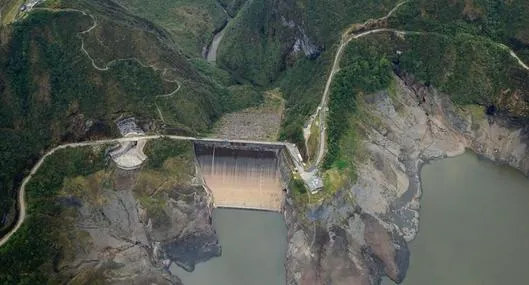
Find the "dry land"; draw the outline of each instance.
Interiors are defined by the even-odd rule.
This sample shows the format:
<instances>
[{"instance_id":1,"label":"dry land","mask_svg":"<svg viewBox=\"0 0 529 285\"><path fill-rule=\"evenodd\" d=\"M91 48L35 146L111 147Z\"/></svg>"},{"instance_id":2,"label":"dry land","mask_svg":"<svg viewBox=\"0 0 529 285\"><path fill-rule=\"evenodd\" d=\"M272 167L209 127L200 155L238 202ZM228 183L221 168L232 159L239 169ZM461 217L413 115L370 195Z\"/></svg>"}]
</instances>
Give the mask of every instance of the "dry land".
<instances>
[{"instance_id":1,"label":"dry land","mask_svg":"<svg viewBox=\"0 0 529 285\"><path fill-rule=\"evenodd\" d=\"M241 111L228 114L224 116L220 119L214 132L213 136L217 138L236 139L275 141L278 137L281 121L284 110L284 101L279 90L276 89L265 92L264 97L264 101L260 106L248 108Z\"/></svg>"}]
</instances>

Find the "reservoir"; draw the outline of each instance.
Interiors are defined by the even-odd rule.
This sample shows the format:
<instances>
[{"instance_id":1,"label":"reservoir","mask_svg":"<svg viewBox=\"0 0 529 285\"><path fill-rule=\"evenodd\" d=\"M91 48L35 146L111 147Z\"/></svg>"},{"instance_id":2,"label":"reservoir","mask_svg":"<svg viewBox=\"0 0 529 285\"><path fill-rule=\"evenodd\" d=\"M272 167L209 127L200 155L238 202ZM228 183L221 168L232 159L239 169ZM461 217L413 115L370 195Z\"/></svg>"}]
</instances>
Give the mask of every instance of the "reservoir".
<instances>
[{"instance_id":1,"label":"reservoir","mask_svg":"<svg viewBox=\"0 0 529 285\"><path fill-rule=\"evenodd\" d=\"M287 237L286 226L281 214L274 212L218 208L213 212L213 220L222 248L222 256L210 260L204 263L197 264L193 272L187 272L174 265L170 268L173 273L180 277L184 285L285 285L285 271L284 267L287 244Z\"/></svg>"},{"instance_id":2,"label":"reservoir","mask_svg":"<svg viewBox=\"0 0 529 285\"><path fill-rule=\"evenodd\" d=\"M460 156L433 162L423 167L421 176L423 189L423 194L421 198L420 225L419 232L415 240L410 243L411 258L409 271L402 285L440 285L453 284L476 285L527 284L529 245L529 179L512 168L497 165L487 160L481 159L473 153L466 153ZM384 284L392 283L385 279Z\"/></svg>"}]
</instances>

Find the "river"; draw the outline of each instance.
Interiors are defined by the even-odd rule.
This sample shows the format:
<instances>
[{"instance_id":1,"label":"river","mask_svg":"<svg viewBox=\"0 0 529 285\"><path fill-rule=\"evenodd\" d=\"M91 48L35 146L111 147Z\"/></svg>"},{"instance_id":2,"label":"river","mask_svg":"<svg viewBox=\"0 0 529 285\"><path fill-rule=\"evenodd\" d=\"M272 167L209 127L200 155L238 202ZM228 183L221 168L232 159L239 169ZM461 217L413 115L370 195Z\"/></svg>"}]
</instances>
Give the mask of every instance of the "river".
<instances>
[{"instance_id":1,"label":"river","mask_svg":"<svg viewBox=\"0 0 529 285\"><path fill-rule=\"evenodd\" d=\"M217 52L219 46L225 33L226 28L227 24L222 30L215 34L213 39L208 48L207 49L206 60L209 62L214 63L216 62Z\"/></svg>"},{"instance_id":2,"label":"river","mask_svg":"<svg viewBox=\"0 0 529 285\"><path fill-rule=\"evenodd\" d=\"M241 210L217 208L213 214L213 222L218 234L222 249L222 256L203 263L197 264L193 272L187 272L174 265L170 266L171 271L181 278L185 285L273 285L284 285L286 281L284 265L287 246L286 226L282 216L278 213L261 211Z\"/></svg>"},{"instance_id":3,"label":"river","mask_svg":"<svg viewBox=\"0 0 529 285\"><path fill-rule=\"evenodd\" d=\"M215 63L216 61L218 48L224 36L227 27L232 18L223 5L217 1L218 5L222 8L227 18L225 25L218 31L215 33L213 38L211 42L204 50L204 51L203 55L206 60L211 63Z\"/></svg>"},{"instance_id":4,"label":"river","mask_svg":"<svg viewBox=\"0 0 529 285\"><path fill-rule=\"evenodd\" d=\"M410 243L411 259L407 276L402 284L407 285L444 285L451 284L474 285L527 284L529 245L529 179L512 168L497 165L487 160L481 159L472 152L456 157L434 162L423 167L421 175L423 186L423 195L421 199L421 215L419 232L415 240ZM393 284L386 279L382 284Z\"/></svg>"}]
</instances>

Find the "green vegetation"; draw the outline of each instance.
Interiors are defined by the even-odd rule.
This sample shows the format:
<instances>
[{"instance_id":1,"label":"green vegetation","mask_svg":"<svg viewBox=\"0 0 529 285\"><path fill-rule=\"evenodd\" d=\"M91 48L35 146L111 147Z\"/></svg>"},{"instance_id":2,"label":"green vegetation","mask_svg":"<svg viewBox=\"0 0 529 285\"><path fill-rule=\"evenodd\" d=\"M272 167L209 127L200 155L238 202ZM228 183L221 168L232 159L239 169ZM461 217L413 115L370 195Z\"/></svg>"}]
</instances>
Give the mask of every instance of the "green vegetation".
<instances>
[{"instance_id":1,"label":"green vegetation","mask_svg":"<svg viewBox=\"0 0 529 285\"><path fill-rule=\"evenodd\" d=\"M229 70L238 81L245 82L250 82L254 84L264 86L268 85L274 81L282 67L282 54L291 44L288 39L288 35L272 35L274 28L280 29L281 22L276 21L270 4L274 1L260 0L253 0L243 7L239 14L228 26L226 32L218 50L217 63L220 67Z\"/></svg>"},{"instance_id":2,"label":"green vegetation","mask_svg":"<svg viewBox=\"0 0 529 285\"><path fill-rule=\"evenodd\" d=\"M508 89L512 92L520 88L529 91L527 83L529 79L529 73L523 70L506 51L487 38L473 36L466 34L458 34L453 37L448 37L435 35L415 36L408 36L406 42L411 46L405 51L400 59L402 68L406 71L416 76L419 80L433 85L451 96L454 101L459 104L494 104L501 93ZM433 58L432 54L438 55Z\"/></svg>"},{"instance_id":3,"label":"green vegetation","mask_svg":"<svg viewBox=\"0 0 529 285\"><path fill-rule=\"evenodd\" d=\"M289 141L297 144L303 150L304 142L302 128L312 113L313 114L321 100L327 77L327 68L331 63L332 54L327 53L314 60L306 59L299 60L292 68L288 69L278 83L281 90L286 101L286 108L280 135L280 139Z\"/></svg>"},{"instance_id":4,"label":"green vegetation","mask_svg":"<svg viewBox=\"0 0 529 285\"><path fill-rule=\"evenodd\" d=\"M311 126L309 139L308 137L306 144L306 148L307 155L309 158L308 162L313 163L316 156L320 141L320 128L319 121L315 120Z\"/></svg>"},{"instance_id":5,"label":"green vegetation","mask_svg":"<svg viewBox=\"0 0 529 285\"><path fill-rule=\"evenodd\" d=\"M499 88L510 89L511 94L527 83L524 71L512 64L512 59L492 41L506 43L529 62L529 20L527 3L520 0L501 2L486 0L465 1L461 0L451 1L446 0L436 1L416 0L403 5L389 21L388 26L404 30L433 32L430 36L407 35L405 40L393 38L384 42L376 35L371 35L366 38L376 38L371 48L379 49L379 58L399 62L399 68L414 75L424 83L433 85L453 96L454 100L462 104L470 103L489 104L497 101ZM228 30L220 48L218 61L222 67L230 71L240 81L248 81L260 85L279 85L286 98L286 112L281 131L281 138L303 145L302 127L321 99L321 90L333 51L332 47L337 41L341 30L353 23L361 23L367 19L381 17L395 5L394 1L358 1L354 3L306 1L299 0L281 4L283 14L274 9L278 4L273 1L253 1L244 6ZM284 45L285 41L293 44L299 33L278 20L282 17L301 26L313 43L327 47L317 60L309 60L302 57L292 58L290 51L291 45ZM405 51L400 59L394 54L397 50ZM337 152L331 149L331 162ZM365 81L366 86L377 82ZM260 18L255 14L262 11ZM473 83L468 85L467 77ZM338 133L342 127L336 127Z\"/></svg>"},{"instance_id":6,"label":"green vegetation","mask_svg":"<svg viewBox=\"0 0 529 285\"><path fill-rule=\"evenodd\" d=\"M0 12L0 26L9 24L15 21L17 15L18 15L20 7L24 2L23 0L0 0L0 7L2 7L1 11Z\"/></svg>"},{"instance_id":7,"label":"green vegetation","mask_svg":"<svg viewBox=\"0 0 529 285\"><path fill-rule=\"evenodd\" d=\"M248 0L219 0L219 2L226 10L230 17L234 17L236 16L238 12L247 1Z\"/></svg>"},{"instance_id":8,"label":"green vegetation","mask_svg":"<svg viewBox=\"0 0 529 285\"><path fill-rule=\"evenodd\" d=\"M14 220L16 189L25 173L39 157L43 150L61 142L107 137L117 135L113 120L123 115L131 115L140 119L161 123L156 104L160 106L166 125L174 130L194 135L207 132L222 113L260 104L254 93L248 92L241 94L234 86L230 89L223 87L233 83L226 72L215 70L202 74L200 70L172 45L172 41L163 30L151 23L128 13L118 6L108 6L100 0L89 1L77 0L73 1L51 1L46 3L57 12L34 11L24 19L1 29L0 70L0 112L0 146L0 221L7 220L0 227L0 233L4 232ZM94 24L92 19L77 12L58 11L69 6L92 12L99 25L90 33L79 36L79 32L86 30ZM81 36L84 41L86 50L94 57L97 65L103 68L111 61L108 71L100 71L94 68L88 57L81 50ZM179 82L183 86L172 97L156 97L162 94L169 94L177 88ZM88 132L85 128L87 121L95 124ZM133 60L116 60L136 57L140 62ZM152 63L158 70L144 66Z\"/></svg>"},{"instance_id":9,"label":"green vegetation","mask_svg":"<svg viewBox=\"0 0 529 285\"><path fill-rule=\"evenodd\" d=\"M460 33L465 33L487 37L497 42L503 43L509 46L519 54L527 61L529 61L529 19L529 2L522 0L505 1L483 0L440 0L436 1L420 0L415 0L403 6L390 21L391 26L407 30L436 32L448 35L454 35Z\"/></svg>"},{"instance_id":10,"label":"green vegetation","mask_svg":"<svg viewBox=\"0 0 529 285\"><path fill-rule=\"evenodd\" d=\"M235 85L236 83L228 72L222 69L217 68L213 65L209 63L204 59L199 58L195 58L191 60L191 61L196 68L197 68L199 72L212 81L218 83L219 85L226 86Z\"/></svg>"},{"instance_id":11,"label":"green vegetation","mask_svg":"<svg viewBox=\"0 0 529 285\"><path fill-rule=\"evenodd\" d=\"M394 68L411 75L418 81L426 85L431 85L449 95L454 102L460 105L473 104L485 105L496 104L502 107L501 97L511 97L517 93L522 101L529 102L529 96L526 95L529 90L529 73L525 70L510 56L508 52L498 44L487 38L462 33L451 36L433 33L429 34L409 34L402 38L388 33L369 36L353 42L350 46L370 46L372 51L378 57L384 57L389 62L393 62ZM520 113L516 116L529 116L529 114ZM356 52L350 48L348 48L349 53ZM348 56L354 61L354 57Z\"/></svg>"},{"instance_id":12,"label":"green vegetation","mask_svg":"<svg viewBox=\"0 0 529 285\"><path fill-rule=\"evenodd\" d=\"M27 205L27 216L25 222L4 246L0 247L0 284L55 284L60 282L54 272L54 261L65 255L67 240L73 238L70 227L73 217L67 206L61 205L57 198L63 185L63 179L70 177L87 176L105 168L105 163L103 159L103 152L88 148L66 149L60 150L48 158L26 187Z\"/></svg>"},{"instance_id":13,"label":"green vegetation","mask_svg":"<svg viewBox=\"0 0 529 285\"><path fill-rule=\"evenodd\" d=\"M390 96L395 92L394 80L392 80L392 68L401 74L405 73L414 76L417 81L427 85L432 85L450 96L455 103L461 106L471 104L487 105L494 104L502 110L508 110L510 116L529 118L528 108L517 108L518 114L511 105L527 106L529 99L528 93L529 73L522 69L506 50L488 38L462 33L457 33L451 36L439 34L408 34L404 38L389 33L373 35L351 42L347 48L341 63L341 70L336 76L332 85L329 106L328 129L328 150L323 167L329 170L325 173L325 189L331 192L343 184L343 176L354 179L354 164L362 154L358 150L358 122L365 122L364 114L358 112L358 105L362 102L359 98L364 94L372 93L386 88Z\"/></svg>"},{"instance_id":14,"label":"green vegetation","mask_svg":"<svg viewBox=\"0 0 529 285\"><path fill-rule=\"evenodd\" d=\"M281 2L277 1L253 0L244 5L237 16L228 27L224 38L219 48L217 63L223 68L227 69L240 81L248 81L258 85L269 85L275 83L290 62L299 60L290 53L297 39L303 39L300 29L305 33L313 44L320 47L324 47L324 51L329 51L338 40L342 30L353 23L360 23L370 18L376 18L384 15L393 7L394 1L384 0L344 2L339 0L322 1L306 0L300 0ZM292 24L296 26L288 26ZM300 85L296 87L304 87Z\"/></svg>"},{"instance_id":15,"label":"green vegetation","mask_svg":"<svg viewBox=\"0 0 529 285\"><path fill-rule=\"evenodd\" d=\"M302 206L307 204L308 202L308 195L307 191L308 191L303 181L297 174L293 176L288 185L288 189L290 190L290 196L296 201L296 205L298 206Z\"/></svg>"},{"instance_id":16,"label":"green vegetation","mask_svg":"<svg viewBox=\"0 0 529 285\"><path fill-rule=\"evenodd\" d=\"M235 85L228 87L232 95L229 97L222 98L226 100L224 104L232 106L234 110L241 110L249 106L257 106L263 102L264 98L263 93L258 91L250 85Z\"/></svg>"},{"instance_id":17,"label":"green vegetation","mask_svg":"<svg viewBox=\"0 0 529 285\"><path fill-rule=\"evenodd\" d=\"M69 148L59 150L47 158L37 172L26 186L26 202L27 216L21 227L0 250L0 284L64 284L70 281L71 276L62 275L61 268L70 265L76 253L90 244L90 235L76 228L77 210L80 201L84 204L100 205L106 201L101 192L102 188L111 191L113 185L109 182L115 170L107 167L108 163L104 156L106 149L105 145L95 147ZM171 195L183 195L183 199L193 199L194 188L189 186L195 171L192 143L165 139L148 141L145 152L149 155L147 166L138 174L134 191L139 201L156 228L167 226L169 218L163 207L167 201L167 192ZM86 276L81 272L76 278L81 279L89 277L94 278L101 275L91 273ZM178 191L174 191L175 187L179 187Z\"/></svg>"},{"instance_id":18,"label":"green vegetation","mask_svg":"<svg viewBox=\"0 0 529 285\"><path fill-rule=\"evenodd\" d=\"M457 34L453 36L434 34L421 35L415 34L406 35L404 40L391 34L379 34L353 41L347 48L341 63L341 70L336 76L332 85L329 106L328 129L328 152L323 166L331 171L349 169L347 176L353 176L354 163L356 139L355 117L358 96L387 88L390 95L394 92L391 68L398 68L399 72L407 72L426 85L431 84L452 97L455 102L460 105L473 104L498 104L500 94L527 93L526 84L529 80L529 74L523 71L504 49L488 39L467 34ZM326 189L335 183L329 181L339 181L328 172Z\"/></svg>"},{"instance_id":19,"label":"green vegetation","mask_svg":"<svg viewBox=\"0 0 529 285\"><path fill-rule=\"evenodd\" d=\"M14 219L16 187L45 149L60 143L117 135L112 121L123 115L131 115L158 126L163 124L180 133L195 135L207 133L222 114L255 106L263 102L263 90L278 88L286 102L280 138L304 146L302 127L319 103L341 32L351 24L382 16L395 6L395 1L381 0L339 1L296 0L292 1L244 0L157 0L148 2L136 0L110 1L102 0L46 1L48 8L80 8L96 18L98 26L89 33L78 34L92 26L93 18L74 12L35 11L17 23L0 27L0 185L0 219L8 222L0 227L0 235ZM362 95L387 89L391 97L396 94L391 70L446 93L458 104L475 106L470 111L475 117L481 106L493 104L513 117L529 119L529 73L521 68L499 43L503 43L516 51L525 62L529 62L529 9L527 1L459 0L413 0L400 8L388 22L388 27L426 33L397 36L390 33L374 34L352 42L347 48L331 88L328 122L328 152L324 163L326 196L355 178L354 162L362 153L358 143L365 114L361 112ZM149 157L145 170L138 181L144 205L152 215L160 215L158 193L186 180L195 169L186 169L192 159L190 144L162 140L148 144L146 151ZM210 41L213 33L224 25L227 17L220 5L234 18L227 28L217 59L218 69L199 58L203 47ZM318 57L308 59L302 51L292 53L294 42L307 39L322 50ZM1 1L2 21L10 21L19 2L12 0ZM65 179L72 191L87 184L83 177L72 170L73 179ZM298 197L305 199L306 191L295 178L291 186ZM98 67L109 67L109 71L98 71L80 48L82 42ZM38 235L42 229L23 228L21 235ZM98 127L87 131L85 125L93 121ZM180 85L180 89L171 96L156 96L173 92Z\"/></svg>"},{"instance_id":20,"label":"green vegetation","mask_svg":"<svg viewBox=\"0 0 529 285\"><path fill-rule=\"evenodd\" d=\"M340 71L336 74L331 87L330 99L328 104L329 110L327 125L328 148L323 167L327 169L334 167L340 169L353 168L353 157L349 155L345 156L347 148L352 148L355 144L345 143L341 140L351 140L354 136L354 132L348 131L352 126L350 121L357 108L357 97L361 94L371 93L388 87L391 81L391 65L389 60L370 46L362 43L354 42L348 46L342 62Z\"/></svg>"},{"instance_id":21,"label":"green vegetation","mask_svg":"<svg viewBox=\"0 0 529 285\"><path fill-rule=\"evenodd\" d=\"M169 223L170 218L164 209L168 199L166 195L177 195L185 200L194 199L193 193L197 190L189 184L191 184L191 180L195 175L195 165L193 149L193 144L188 141L179 141L163 138L149 141L146 146L145 152L148 157L146 166L139 175L136 181L134 189L134 193L138 200L146 211L148 216L152 220L154 229L166 227Z\"/></svg>"},{"instance_id":22,"label":"green vegetation","mask_svg":"<svg viewBox=\"0 0 529 285\"><path fill-rule=\"evenodd\" d=\"M153 229L158 229L165 225L170 224L170 218L164 210L164 206L167 201L148 196L145 196L141 198L140 197L139 201L142 207L146 210L148 215L152 222Z\"/></svg>"},{"instance_id":23,"label":"green vegetation","mask_svg":"<svg viewBox=\"0 0 529 285\"><path fill-rule=\"evenodd\" d=\"M227 18L221 7L213 0L152 0L146 5L145 0L126 0L120 2L131 12L135 15L149 20L169 32L178 48L193 57L199 57L203 47L207 46L212 39L214 31L219 30L225 23Z\"/></svg>"},{"instance_id":24,"label":"green vegetation","mask_svg":"<svg viewBox=\"0 0 529 285\"><path fill-rule=\"evenodd\" d=\"M144 151L148 158L147 165L147 169L159 169L163 167L166 160L172 157L177 157L181 156L187 159L192 161L194 156L192 143L188 141L181 141L164 138L165 139L152 140L147 143Z\"/></svg>"},{"instance_id":25,"label":"green vegetation","mask_svg":"<svg viewBox=\"0 0 529 285\"><path fill-rule=\"evenodd\" d=\"M0 153L0 200L1 216L8 210L13 210L15 194L14 189L28 167L37 159L41 150L57 142L64 140L76 140L83 136L94 137L112 135L111 123L117 112L136 114L141 117L154 113L153 102L149 97L153 94L162 93L171 88L153 71L129 62L123 62L116 65L112 73L97 72L91 66L88 60L79 50L79 40L71 35L89 25L89 18L70 13L52 14L45 12L35 12L24 21L18 22L11 30L11 39L0 52L0 68L6 72L0 73L0 82L2 82L0 112L1 116ZM87 133L83 131L85 119L99 120L102 127Z\"/></svg>"},{"instance_id":26,"label":"green vegetation","mask_svg":"<svg viewBox=\"0 0 529 285\"><path fill-rule=\"evenodd\" d=\"M237 16L229 26L219 48L217 63L223 68L230 71L238 81L249 82L262 86L280 87L286 101L286 108L279 139L295 142L304 153L302 128L308 118L315 110L321 99L325 82L341 31L352 23L361 23L368 19L382 16L393 7L394 1L379 0L375 1L355 1L357 2L299 0L282 3L275 1L254 0L244 5ZM291 54L291 49L297 38L303 38L297 27L292 28L283 22L282 16L286 22L297 24L315 45L325 48L317 58L310 59L305 56L302 51L297 54ZM281 9L275 9L279 5Z\"/></svg>"}]
</instances>

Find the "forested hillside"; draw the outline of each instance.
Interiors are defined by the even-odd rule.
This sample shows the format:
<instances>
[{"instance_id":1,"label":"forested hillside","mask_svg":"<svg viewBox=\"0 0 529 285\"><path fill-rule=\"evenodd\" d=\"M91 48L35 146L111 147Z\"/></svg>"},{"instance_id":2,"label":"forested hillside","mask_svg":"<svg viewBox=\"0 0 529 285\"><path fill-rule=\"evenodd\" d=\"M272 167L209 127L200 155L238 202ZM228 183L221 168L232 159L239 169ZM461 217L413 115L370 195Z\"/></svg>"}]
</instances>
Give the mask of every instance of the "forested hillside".
<instances>
[{"instance_id":1,"label":"forested hillside","mask_svg":"<svg viewBox=\"0 0 529 285\"><path fill-rule=\"evenodd\" d=\"M525 0L412 0L404 2L393 0L119 0L46 0L29 12L22 12L20 0L0 0L0 237L9 230L16 219L16 195L22 180L40 157L52 147L66 142L83 141L120 136L114 121L126 117L135 117L140 127L149 133L203 136L210 134L222 115L256 106L263 102L263 94L270 94L280 106L275 122L281 121L280 140L296 143L304 156L313 160L320 138L326 139L324 163L318 165L324 181L324 190L310 197L301 180L293 179L290 184L300 210L292 215L305 216L307 203L317 201L322 204L338 190L352 184L356 180L359 157L371 155L361 149L368 125L381 123L365 106L369 96L382 94L397 99L397 84L405 84L420 105L428 101L414 87L428 89L429 94L444 93L456 106L479 113L485 124L491 124L496 115L512 126L526 126L529 122L529 38L529 2ZM56 222L70 213L56 203L65 180L93 176L99 171L111 170L103 159L104 149L63 150L50 158L28 186L28 218L18 237L0 249L1 264L7 273L0 276L5 283L47 283L46 271L57 271L56 260L68 261L68 256L58 256L60 244L68 246L70 236L55 234L69 231L70 224ZM161 201L152 197L159 184L154 170L169 170L163 174L173 178L192 168L191 147L162 141L146 148L149 159L139 185L149 188L141 197L149 214L165 218L160 209ZM326 124L315 126L306 143L303 128L321 101L329 74L336 74L330 84L328 102L320 111ZM315 237L310 246L326 252L317 239L328 241L329 228L314 224L299 231ZM225 27L215 63L206 62L203 53L215 34ZM349 197L340 202L352 207L355 197ZM384 17L398 3L405 3L390 16ZM41 225L55 226L56 232L48 231ZM86 284L98 282L87 278Z\"/></svg>"},{"instance_id":2,"label":"forested hillside","mask_svg":"<svg viewBox=\"0 0 529 285\"><path fill-rule=\"evenodd\" d=\"M497 105L503 113L515 119L522 119L528 116L528 74L509 54L508 48L512 49L523 61L529 62L529 14L526 1L519 0L511 1L412 1L405 2L381 27L412 32L400 38L387 33L370 35L351 43L348 54L352 54L352 50L360 45L366 45L355 57L348 56L341 72L335 79L333 90L335 101L330 101L331 115L329 121L329 150L326 167L340 161L339 145L345 146L341 138L352 128L347 121L345 109L352 112L355 94L375 91L387 88L390 84L385 78L392 73L414 77L419 81L447 93L459 104ZM302 127L319 102L335 49L343 31L352 24L360 24L370 18L380 18L396 5L397 1L356 1L349 3L310 1L252 1L243 6L238 16L230 26L220 49L219 59L221 66L236 75L239 80L247 80L259 85L280 85L287 102L281 137L297 143L303 148ZM312 45L314 49L306 49Z\"/></svg>"},{"instance_id":3,"label":"forested hillside","mask_svg":"<svg viewBox=\"0 0 529 285\"><path fill-rule=\"evenodd\" d=\"M0 222L0 232L6 231L15 219L15 204L16 189L29 168L34 164L44 150L54 145L64 142L117 136L113 121L124 116L135 116L147 131L167 131L188 134L206 133L215 121L225 112L241 109L259 103L259 98L245 98L246 94L233 94L227 87L235 82L225 75L185 56L192 50L182 51L175 42L176 36L154 23L130 13L122 7L111 1L104 0L82 1L50 1L14 22L0 27L0 118ZM14 4L8 1L3 5Z\"/></svg>"}]
</instances>

